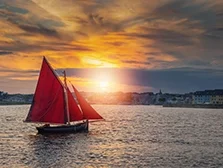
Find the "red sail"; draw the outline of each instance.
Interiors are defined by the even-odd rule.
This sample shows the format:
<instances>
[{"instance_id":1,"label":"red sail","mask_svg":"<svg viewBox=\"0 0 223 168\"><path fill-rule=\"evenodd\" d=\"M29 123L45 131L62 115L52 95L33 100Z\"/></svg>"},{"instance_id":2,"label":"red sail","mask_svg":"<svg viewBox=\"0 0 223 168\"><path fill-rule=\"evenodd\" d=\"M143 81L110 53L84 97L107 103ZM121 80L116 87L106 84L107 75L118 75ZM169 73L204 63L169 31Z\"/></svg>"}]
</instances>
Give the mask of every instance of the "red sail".
<instances>
[{"instance_id":1,"label":"red sail","mask_svg":"<svg viewBox=\"0 0 223 168\"><path fill-rule=\"evenodd\" d=\"M83 120L83 115L76 102L74 99L72 94L68 88L67 89L68 101L69 111L70 117L70 121L76 121Z\"/></svg>"},{"instance_id":2,"label":"red sail","mask_svg":"<svg viewBox=\"0 0 223 168\"><path fill-rule=\"evenodd\" d=\"M79 103L83 113L84 119L103 119L91 106L81 95L73 85L72 84L73 89L75 92L75 94Z\"/></svg>"},{"instance_id":3,"label":"red sail","mask_svg":"<svg viewBox=\"0 0 223 168\"><path fill-rule=\"evenodd\" d=\"M64 90L63 86L51 67L45 58L43 58L42 66L41 69L37 85L32 104L30 110L26 119L27 122L38 122L57 123L66 123L65 107Z\"/></svg>"}]
</instances>

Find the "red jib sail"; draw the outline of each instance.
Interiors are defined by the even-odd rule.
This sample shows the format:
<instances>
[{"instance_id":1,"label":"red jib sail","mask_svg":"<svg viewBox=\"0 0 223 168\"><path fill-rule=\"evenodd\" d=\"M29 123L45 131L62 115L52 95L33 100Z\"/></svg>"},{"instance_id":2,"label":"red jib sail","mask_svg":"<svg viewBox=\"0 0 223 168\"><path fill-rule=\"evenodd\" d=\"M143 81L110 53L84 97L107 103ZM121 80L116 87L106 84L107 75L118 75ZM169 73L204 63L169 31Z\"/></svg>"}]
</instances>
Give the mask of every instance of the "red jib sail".
<instances>
[{"instance_id":1,"label":"red jib sail","mask_svg":"<svg viewBox=\"0 0 223 168\"><path fill-rule=\"evenodd\" d=\"M68 101L69 111L70 117L70 121L77 121L85 119L83 117L83 115L76 102L73 97L72 93L70 91L68 87L67 89Z\"/></svg>"},{"instance_id":2,"label":"red jib sail","mask_svg":"<svg viewBox=\"0 0 223 168\"><path fill-rule=\"evenodd\" d=\"M74 91L80 106L83 113L84 120L85 119L103 119L91 106L82 96L72 84L72 86Z\"/></svg>"},{"instance_id":3,"label":"red jib sail","mask_svg":"<svg viewBox=\"0 0 223 168\"><path fill-rule=\"evenodd\" d=\"M45 58L43 58L42 66L41 69L37 85L32 104L30 110L26 119L27 122L38 122L57 123L66 123L67 119L66 115L65 106L64 90L63 86L51 67Z\"/></svg>"}]
</instances>

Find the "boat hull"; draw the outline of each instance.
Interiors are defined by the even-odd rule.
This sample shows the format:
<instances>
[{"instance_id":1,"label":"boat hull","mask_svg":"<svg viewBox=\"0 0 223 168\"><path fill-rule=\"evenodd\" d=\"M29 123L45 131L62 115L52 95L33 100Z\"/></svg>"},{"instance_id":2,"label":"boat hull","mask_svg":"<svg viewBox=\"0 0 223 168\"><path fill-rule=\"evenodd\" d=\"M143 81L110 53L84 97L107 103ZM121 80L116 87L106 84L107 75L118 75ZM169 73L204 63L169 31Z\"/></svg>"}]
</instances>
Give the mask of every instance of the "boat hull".
<instances>
[{"instance_id":1,"label":"boat hull","mask_svg":"<svg viewBox=\"0 0 223 168\"><path fill-rule=\"evenodd\" d=\"M36 130L37 128L39 134L55 134L70 133L87 132L88 132L88 122L82 122L84 123L79 123L74 125L70 125L54 126L46 126L36 127Z\"/></svg>"}]
</instances>

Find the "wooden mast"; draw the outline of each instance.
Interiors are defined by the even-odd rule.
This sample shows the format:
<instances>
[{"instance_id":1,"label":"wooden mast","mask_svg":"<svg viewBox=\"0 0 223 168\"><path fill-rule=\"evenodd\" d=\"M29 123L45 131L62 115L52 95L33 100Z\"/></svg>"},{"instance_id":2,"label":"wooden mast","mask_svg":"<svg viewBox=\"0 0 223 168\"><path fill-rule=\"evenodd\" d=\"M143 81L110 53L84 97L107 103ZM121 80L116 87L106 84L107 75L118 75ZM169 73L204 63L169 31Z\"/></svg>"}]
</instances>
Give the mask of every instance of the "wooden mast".
<instances>
[{"instance_id":1,"label":"wooden mast","mask_svg":"<svg viewBox=\"0 0 223 168\"><path fill-rule=\"evenodd\" d=\"M68 99L67 88L68 90L66 79L66 73L64 70L64 81L65 89L64 87L65 97L66 110L67 114L67 124L70 125L70 119L69 110Z\"/></svg>"}]
</instances>

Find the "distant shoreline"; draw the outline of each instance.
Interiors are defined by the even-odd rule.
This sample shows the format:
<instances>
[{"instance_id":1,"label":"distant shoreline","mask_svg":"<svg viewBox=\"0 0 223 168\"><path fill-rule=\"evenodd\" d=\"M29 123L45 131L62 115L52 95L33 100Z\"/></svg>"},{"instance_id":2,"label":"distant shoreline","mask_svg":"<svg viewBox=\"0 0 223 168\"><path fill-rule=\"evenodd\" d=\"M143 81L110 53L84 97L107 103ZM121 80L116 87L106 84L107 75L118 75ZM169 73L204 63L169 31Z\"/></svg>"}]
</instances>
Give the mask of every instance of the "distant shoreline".
<instances>
[{"instance_id":1,"label":"distant shoreline","mask_svg":"<svg viewBox=\"0 0 223 168\"><path fill-rule=\"evenodd\" d=\"M214 104L164 104L163 107L172 107L187 108L204 108L219 109L223 109L223 104L218 104L220 105Z\"/></svg>"},{"instance_id":2,"label":"distant shoreline","mask_svg":"<svg viewBox=\"0 0 223 168\"><path fill-rule=\"evenodd\" d=\"M0 102L0 106L9 105L31 105L31 103L25 102Z\"/></svg>"},{"instance_id":3,"label":"distant shoreline","mask_svg":"<svg viewBox=\"0 0 223 168\"><path fill-rule=\"evenodd\" d=\"M216 105L214 104L172 104L156 105L150 104L148 105L144 104L147 106L159 106L168 107L185 108L202 108L219 109L223 109L223 104ZM31 103L27 102L0 102L0 106L9 105L31 105ZM95 103L91 104L94 105L138 105L136 104L107 104ZM141 105L140 103L139 105Z\"/></svg>"}]
</instances>

